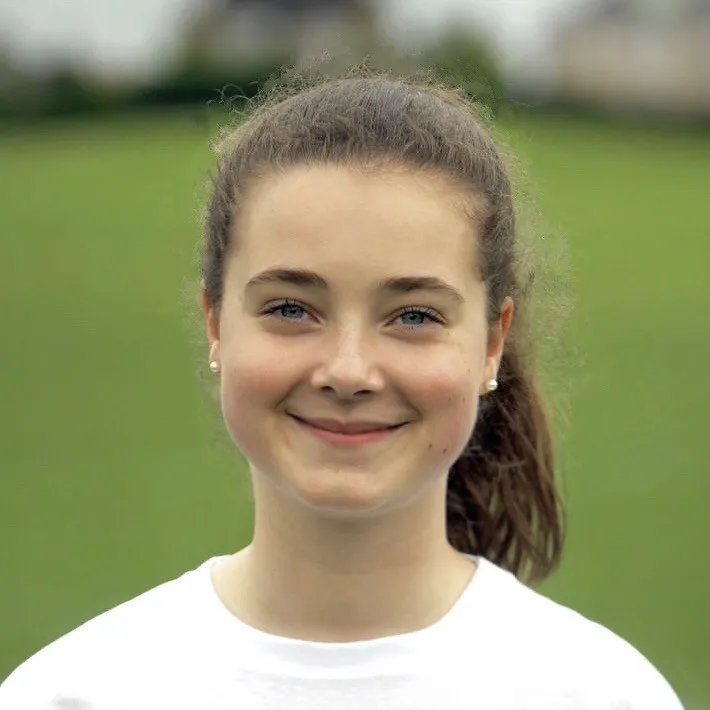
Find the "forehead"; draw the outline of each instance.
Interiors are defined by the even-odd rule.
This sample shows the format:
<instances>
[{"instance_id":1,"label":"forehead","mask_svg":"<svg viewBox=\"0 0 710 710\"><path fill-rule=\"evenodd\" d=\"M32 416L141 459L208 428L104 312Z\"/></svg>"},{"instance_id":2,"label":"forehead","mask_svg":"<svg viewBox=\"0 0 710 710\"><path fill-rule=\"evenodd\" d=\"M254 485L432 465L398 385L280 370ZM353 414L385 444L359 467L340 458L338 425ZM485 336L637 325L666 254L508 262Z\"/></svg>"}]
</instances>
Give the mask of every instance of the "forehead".
<instances>
[{"instance_id":1,"label":"forehead","mask_svg":"<svg viewBox=\"0 0 710 710\"><path fill-rule=\"evenodd\" d=\"M235 257L238 271L247 279L257 271L277 265L356 272L359 279L378 279L390 273L433 274L460 281L475 274L476 248L475 225L470 216L471 200L467 201L462 189L445 177L407 168L375 169L335 166L301 166L267 176L250 189L239 216Z\"/></svg>"}]
</instances>

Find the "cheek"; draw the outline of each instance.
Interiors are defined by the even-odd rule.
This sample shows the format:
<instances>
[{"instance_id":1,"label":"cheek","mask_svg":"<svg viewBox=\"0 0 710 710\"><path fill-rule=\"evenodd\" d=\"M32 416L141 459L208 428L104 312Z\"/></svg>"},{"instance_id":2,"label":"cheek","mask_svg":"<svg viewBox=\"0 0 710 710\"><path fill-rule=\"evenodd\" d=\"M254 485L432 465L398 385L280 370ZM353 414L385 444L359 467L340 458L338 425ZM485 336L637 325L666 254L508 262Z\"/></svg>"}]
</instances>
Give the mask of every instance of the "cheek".
<instances>
[{"instance_id":1,"label":"cheek","mask_svg":"<svg viewBox=\"0 0 710 710\"><path fill-rule=\"evenodd\" d=\"M221 387L223 399L235 400L251 407L257 405L265 406L268 402L272 403L282 397L291 377L289 373L291 368L285 366L284 359L273 349L252 353L243 350L235 356L223 358L222 367Z\"/></svg>"},{"instance_id":2,"label":"cheek","mask_svg":"<svg viewBox=\"0 0 710 710\"><path fill-rule=\"evenodd\" d=\"M227 428L236 444L245 456L251 459L268 435L270 416L274 409L286 396L294 382L293 368L285 365L283 355L275 347L260 347L258 340L243 338L232 347L223 345L221 350L222 368L220 387L223 417Z\"/></svg>"},{"instance_id":3,"label":"cheek","mask_svg":"<svg viewBox=\"0 0 710 710\"><path fill-rule=\"evenodd\" d=\"M460 361L456 364L450 362L448 366L421 368L412 389L412 401L428 422L428 428L431 438L431 446L437 449L438 454L457 457L467 442L475 422L478 405L478 367L462 365Z\"/></svg>"},{"instance_id":4,"label":"cheek","mask_svg":"<svg viewBox=\"0 0 710 710\"><path fill-rule=\"evenodd\" d=\"M284 346L265 333L253 319L240 315L230 318L225 318L221 326L220 356L222 368L221 381L221 391L223 402L242 405L250 410L255 406L267 406L279 401L294 378L294 372L298 367L294 357L284 358ZM233 307L236 312L241 306L236 304Z\"/></svg>"}]
</instances>

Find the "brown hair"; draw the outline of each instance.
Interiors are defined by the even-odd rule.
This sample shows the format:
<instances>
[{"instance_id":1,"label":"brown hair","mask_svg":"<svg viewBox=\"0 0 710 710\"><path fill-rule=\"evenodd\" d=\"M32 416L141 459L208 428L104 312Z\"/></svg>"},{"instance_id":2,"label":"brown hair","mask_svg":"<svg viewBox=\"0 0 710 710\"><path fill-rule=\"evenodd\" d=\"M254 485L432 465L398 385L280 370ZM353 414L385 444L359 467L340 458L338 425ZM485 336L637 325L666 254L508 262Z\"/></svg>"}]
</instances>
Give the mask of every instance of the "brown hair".
<instances>
[{"instance_id":1,"label":"brown hair","mask_svg":"<svg viewBox=\"0 0 710 710\"><path fill-rule=\"evenodd\" d=\"M218 311L221 303L225 263L237 211L252 180L275 169L303 163L388 164L406 165L449 176L486 207L472 226L472 235L478 235L477 246L481 273L487 287L489 323L497 322L504 297L513 297L516 315L507 339L498 375L499 390L482 398L478 419L466 448L449 472L446 531L453 546L462 552L482 556L531 581L544 579L559 563L564 536L560 501L554 479L553 448L546 410L533 367L533 354L526 319L529 290L523 282L511 183L503 159L473 104L460 92L423 81L380 74L323 77L308 85L293 81L267 96L245 121L227 131L217 148L218 163L206 212L202 272L208 302Z\"/></svg>"}]
</instances>

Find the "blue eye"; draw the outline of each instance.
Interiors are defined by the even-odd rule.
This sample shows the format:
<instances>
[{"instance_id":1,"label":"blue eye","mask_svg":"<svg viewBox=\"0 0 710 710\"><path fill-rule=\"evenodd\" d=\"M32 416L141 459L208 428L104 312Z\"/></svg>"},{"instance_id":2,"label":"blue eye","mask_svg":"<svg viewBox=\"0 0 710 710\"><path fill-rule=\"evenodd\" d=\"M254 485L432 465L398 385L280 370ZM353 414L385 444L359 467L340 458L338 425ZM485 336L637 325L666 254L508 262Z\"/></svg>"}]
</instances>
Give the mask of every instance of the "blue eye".
<instances>
[{"instance_id":1,"label":"blue eye","mask_svg":"<svg viewBox=\"0 0 710 710\"><path fill-rule=\"evenodd\" d=\"M401 312L397 317L406 328L417 328L425 325L430 322L441 323L441 319L436 312L428 308L414 307L408 307Z\"/></svg>"},{"instance_id":2,"label":"blue eye","mask_svg":"<svg viewBox=\"0 0 710 710\"><path fill-rule=\"evenodd\" d=\"M291 300L288 300L269 307L265 312L266 315L275 316L284 320L297 321L302 319L307 313L305 307L296 302Z\"/></svg>"},{"instance_id":3,"label":"blue eye","mask_svg":"<svg viewBox=\"0 0 710 710\"><path fill-rule=\"evenodd\" d=\"M287 319L291 319L295 320L301 318L305 313L305 309L301 306L294 304L284 304L278 308L279 313L283 318Z\"/></svg>"}]
</instances>

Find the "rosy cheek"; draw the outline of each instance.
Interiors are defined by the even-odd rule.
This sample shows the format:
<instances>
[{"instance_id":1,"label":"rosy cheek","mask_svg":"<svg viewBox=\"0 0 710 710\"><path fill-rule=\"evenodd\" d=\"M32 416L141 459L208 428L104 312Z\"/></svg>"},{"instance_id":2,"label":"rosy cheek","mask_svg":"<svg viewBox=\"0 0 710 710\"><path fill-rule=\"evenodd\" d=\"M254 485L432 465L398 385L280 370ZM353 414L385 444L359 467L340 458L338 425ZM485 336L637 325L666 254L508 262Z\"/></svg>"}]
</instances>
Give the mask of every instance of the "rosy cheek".
<instances>
[{"instance_id":1,"label":"rosy cheek","mask_svg":"<svg viewBox=\"0 0 710 710\"><path fill-rule=\"evenodd\" d=\"M456 454L465 444L469 437L475 421L478 402L477 393L470 370L459 367L444 368L426 371L419 370L416 387L412 390L416 392L415 406L429 419L431 425L430 430L435 440L431 443L443 454L452 452Z\"/></svg>"},{"instance_id":2,"label":"rosy cheek","mask_svg":"<svg viewBox=\"0 0 710 710\"><path fill-rule=\"evenodd\" d=\"M222 383L222 392L223 398L240 401L251 407L259 403L263 406L272 399L282 394L286 373L284 369L283 360L279 361L274 357L268 355L258 358L240 358L226 361L223 366Z\"/></svg>"},{"instance_id":3,"label":"rosy cheek","mask_svg":"<svg viewBox=\"0 0 710 710\"><path fill-rule=\"evenodd\" d=\"M251 408L256 405L267 406L277 399L283 396L287 381L292 378L293 370L292 364L293 358L284 358L284 346L262 331L258 323L248 322L238 322L230 331L228 335L222 343L222 397L241 400Z\"/></svg>"},{"instance_id":4,"label":"rosy cheek","mask_svg":"<svg viewBox=\"0 0 710 710\"><path fill-rule=\"evenodd\" d=\"M474 406L473 402L476 398L476 390L474 384L475 378L471 368L463 366L459 363L444 362L436 365L429 363L420 363L411 367L408 374L412 394L416 396L417 404L428 410L456 409Z\"/></svg>"},{"instance_id":5,"label":"rosy cheek","mask_svg":"<svg viewBox=\"0 0 710 710\"><path fill-rule=\"evenodd\" d=\"M221 382L221 394L223 417L228 430L238 447L247 458L251 458L257 453L254 449L264 437L264 427L268 425L270 411L282 401L290 386L289 368L285 366L283 358L272 348L262 348L257 351L247 346L241 349L236 348L227 352L223 351Z\"/></svg>"}]
</instances>

